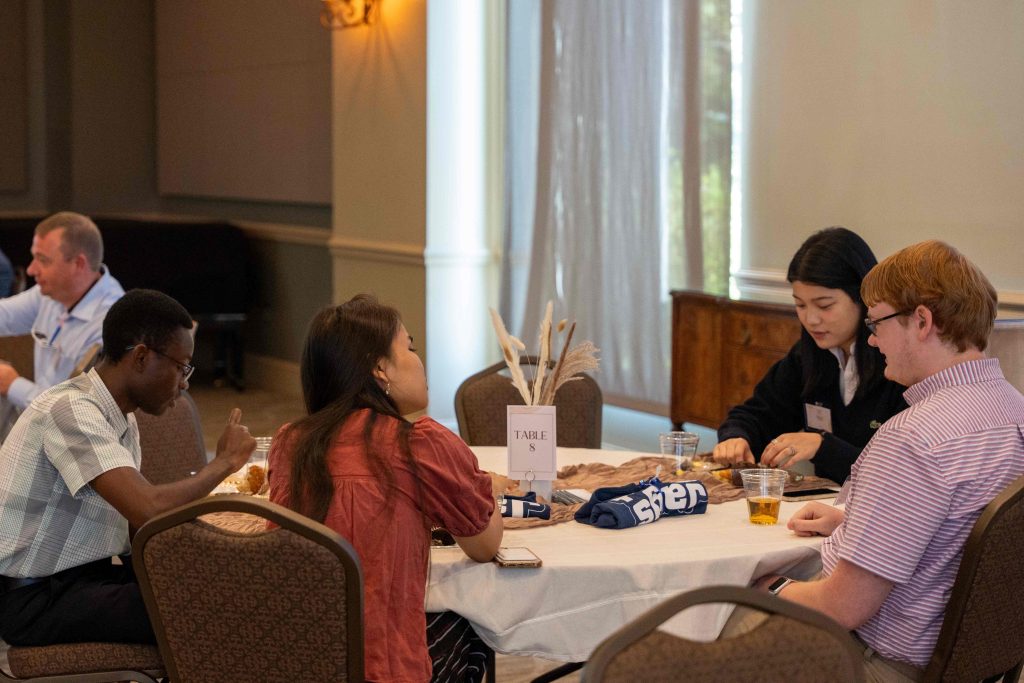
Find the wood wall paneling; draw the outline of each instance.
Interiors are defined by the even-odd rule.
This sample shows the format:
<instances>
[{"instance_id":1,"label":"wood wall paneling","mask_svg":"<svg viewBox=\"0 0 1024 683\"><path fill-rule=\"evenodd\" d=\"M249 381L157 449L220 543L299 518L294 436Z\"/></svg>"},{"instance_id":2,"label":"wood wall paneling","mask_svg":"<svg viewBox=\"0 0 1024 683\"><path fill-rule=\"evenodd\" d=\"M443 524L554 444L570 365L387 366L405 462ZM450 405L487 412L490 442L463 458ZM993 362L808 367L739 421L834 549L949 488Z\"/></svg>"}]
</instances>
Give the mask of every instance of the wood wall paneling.
<instances>
[{"instance_id":1,"label":"wood wall paneling","mask_svg":"<svg viewBox=\"0 0 1024 683\"><path fill-rule=\"evenodd\" d=\"M28 185L28 85L26 0L6 0L0 4L0 81L3 85L3 91L0 97L0 192L24 192Z\"/></svg>"},{"instance_id":2,"label":"wood wall paneling","mask_svg":"<svg viewBox=\"0 0 1024 683\"><path fill-rule=\"evenodd\" d=\"M158 0L156 7L156 33L158 186L161 195L227 198L328 205L331 201L331 33L319 26L319 4L300 0L257 0L240 4L232 0Z\"/></svg>"},{"instance_id":3,"label":"wood wall paneling","mask_svg":"<svg viewBox=\"0 0 1024 683\"><path fill-rule=\"evenodd\" d=\"M721 402L721 306L719 297L694 293L685 296L674 292L672 324L671 419L677 426L687 422L709 425L715 424Z\"/></svg>"},{"instance_id":4,"label":"wood wall paneling","mask_svg":"<svg viewBox=\"0 0 1024 683\"><path fill-rule=\"evenodd\" d=\"M679 429L685 421L716 428L723 420L731 407L746 400L769 368L786 354L800 336L800 325L792 306L737 300L688 291L673 291L673 337L670 418Z\"/></svg>"}]
</instances>

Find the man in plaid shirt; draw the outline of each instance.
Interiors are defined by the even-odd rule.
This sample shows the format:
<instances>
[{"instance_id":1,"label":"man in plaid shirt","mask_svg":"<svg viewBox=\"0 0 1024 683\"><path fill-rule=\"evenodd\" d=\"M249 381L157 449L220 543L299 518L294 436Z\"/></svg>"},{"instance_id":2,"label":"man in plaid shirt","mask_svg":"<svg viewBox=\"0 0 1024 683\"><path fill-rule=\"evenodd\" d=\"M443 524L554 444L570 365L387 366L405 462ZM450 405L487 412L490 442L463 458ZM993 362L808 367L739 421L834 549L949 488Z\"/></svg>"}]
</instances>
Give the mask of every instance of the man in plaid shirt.
<instances>
[{"instance_id":1,"label":"man in plaid shirt","mask_svg":"<svg viewBox=\"0 0 1024 683\"><path fill-rule=\"evenodd\" d=\"M129 528L137 528L156 515L206 495L229 474L243 466L256 443L233 409L213 460L192 478L154 487L139 473L141 454L135 409L159 416L188 388L193 347L191 316L176 300L153 290L132 290L110 308L103 325L104 354L97 366L88 373L62 383L39 395L27 408L0 449L0 637L12 645L39 645L72 642L156 642L130 564L112 565L111 557L129 552Z\"/></svg>"}]
</instances>

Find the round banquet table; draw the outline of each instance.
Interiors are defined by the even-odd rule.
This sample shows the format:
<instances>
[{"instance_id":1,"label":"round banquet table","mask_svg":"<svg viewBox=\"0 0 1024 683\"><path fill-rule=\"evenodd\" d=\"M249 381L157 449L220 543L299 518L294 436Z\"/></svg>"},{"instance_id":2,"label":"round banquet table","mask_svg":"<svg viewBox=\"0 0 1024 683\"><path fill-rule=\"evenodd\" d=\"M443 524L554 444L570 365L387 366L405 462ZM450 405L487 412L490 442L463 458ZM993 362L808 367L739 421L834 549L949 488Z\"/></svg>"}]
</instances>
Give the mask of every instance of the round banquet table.
<instances>
[{"instance_id":1,"label":"round banquet table","mask_svg":"<svg viewBox=\"0 0 1024 683\"><path fill-rule=\"evenodd\" d=\"M703 515L662 518L651 524L629 529L603 529L572 522L543 527L505 531L502 546L526 546L543 560L540 568L503 568L494 563L477 563L467 558L457 546L432 548L426 605L427 611L453 610L470 620L483 640L500 653L539 656L558 661L584 661L601 640L630 620L675 594L706 585L746 585L766 573L778 573L805 579L820 571L820 537L798 538L784 524L803 503L783 501L777 526L755 526L748 522L745 500L709 505ZM716 638L732 610L732 605L707 605L689 609L665 623L663 631L701 641ZM616 465L650 453L558 448L558 466L595 462ZM507 471L505 447L474 447L482 469L499 473Z\"/></svg>"}]
</instances>

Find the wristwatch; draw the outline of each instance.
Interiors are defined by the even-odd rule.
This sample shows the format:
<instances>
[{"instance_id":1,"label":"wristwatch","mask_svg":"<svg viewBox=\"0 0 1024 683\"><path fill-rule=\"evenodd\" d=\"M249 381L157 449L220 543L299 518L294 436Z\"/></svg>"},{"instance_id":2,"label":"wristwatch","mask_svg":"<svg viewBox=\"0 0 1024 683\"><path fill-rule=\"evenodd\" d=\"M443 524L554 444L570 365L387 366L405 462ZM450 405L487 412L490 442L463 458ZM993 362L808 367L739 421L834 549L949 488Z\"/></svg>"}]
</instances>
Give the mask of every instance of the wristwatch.
<instances>
[{"instance_id":1,"label":"wristwatch","mask_svg":"<svg viewBox=\"0 0 1024 683\"><path fill-rule=\"evenodd\" d=\"M777 595L788 585L793 582L793 580L784 576L780 576L769 584L767 589L770 594Z\"/></svg>"}]
</instances>

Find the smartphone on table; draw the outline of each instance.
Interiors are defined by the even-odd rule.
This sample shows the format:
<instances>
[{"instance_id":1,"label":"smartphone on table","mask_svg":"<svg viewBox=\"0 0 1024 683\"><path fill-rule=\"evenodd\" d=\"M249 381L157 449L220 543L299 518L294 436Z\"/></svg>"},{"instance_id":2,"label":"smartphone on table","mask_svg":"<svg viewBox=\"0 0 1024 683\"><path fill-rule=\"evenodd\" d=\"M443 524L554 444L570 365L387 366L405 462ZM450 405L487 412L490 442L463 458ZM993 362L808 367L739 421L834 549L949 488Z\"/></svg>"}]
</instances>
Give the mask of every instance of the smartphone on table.
<instances>
[{"instance_id":1,"label":"smartphone on table","mask_svg":"<svg viewBox=\"0 0 1024 683\"><path fill-rule=\"evenodd\" d=\"M839 494L840 488L824 487L804 490L788 491L783 493L783 499L789 501L804 501L822 499L834 498Z\"/></svg>"},{"instance_id":2,"label":"smartphone on table","mask_svg":"<svg viewBox=\"0 0 1024 683\"><path fill-rule=\"evenodd\" d=\"M542 560L526 547L500 547L495 557L495 562L502 567L530 568L542 566Z\"/></svg>"}]
</instances>

